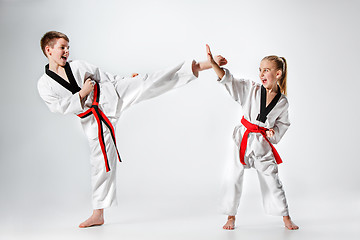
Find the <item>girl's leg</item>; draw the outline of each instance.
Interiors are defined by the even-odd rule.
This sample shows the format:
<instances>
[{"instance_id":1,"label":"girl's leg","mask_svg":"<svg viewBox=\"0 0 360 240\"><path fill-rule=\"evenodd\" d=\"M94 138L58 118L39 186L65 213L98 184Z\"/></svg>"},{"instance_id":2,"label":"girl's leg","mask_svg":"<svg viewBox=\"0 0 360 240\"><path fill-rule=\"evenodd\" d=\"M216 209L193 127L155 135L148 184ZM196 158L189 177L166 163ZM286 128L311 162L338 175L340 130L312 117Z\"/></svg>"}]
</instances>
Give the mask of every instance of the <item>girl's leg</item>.
<instances>
[{"instance_id":1,"label":"girl's leg","mask_svg":"<svg viewBox=\"0 0 360 240\"><path fill-rule=\"evenodd\" d=\"M272 215L285 216L289 215L287 202L286 199L282 184L278 176L278 167L274 159L270 157L266 159L257 159L254 163L254 167L256 168L258 175L261 190L263 199L263 205L266 213Z\"/></svg>"},{"instance_id":2,"label":"girl's leg","mask_svg":"<svg viewBox=\"0 0 360 240\"><path fill-rule=\"evenodd\" d=\"M283 220L286 228L290 230L296 230L300 228L291 220L290 216L283 216Z\"/></svg>"},{"instance_id":3,"label":"girl's leg","mask_svg":"<svg viewBox=\"0 0 360 240\"><path fill-rule=\"evenodd\" d=\"M265 158L254 162L254 166L257 171L260 184L263 200L263 205L266 213L272 215L283 216L283 220L287 228L292 230L294 229L298 229L298 226L291 221L289 214L287 201L285 195L285 191L283 190L283 186L279 178L278 173L278 167L274 158Z\"/></svg>"},{"instance_id":4,"label":"girl's leg","mask_svg":"<svg viewBox=\"0 0 360 240\"><path fill-rule=\"evenodd\" d=\"M242 190L244 167L240 162L239 157L239 150L238 148L234 143L233 156L228 163L226 170L224 180L223 189L222 212L227 215L228 215L228 219L226 223L223 227L225 229L234 229L235 225L235 217L240 201Z\"/></svg>"},{"instance_id":5,"label":"girl's leg","mask_svg":"<svg viewBox=\"0 0 360 240\"><path fill-rule=\"evenodd\" d=\"M228 230L234 230L235 226L235 216L228 216L228 220L227 221L223 227L223 229Z\"/></svg>"}]
</instances>

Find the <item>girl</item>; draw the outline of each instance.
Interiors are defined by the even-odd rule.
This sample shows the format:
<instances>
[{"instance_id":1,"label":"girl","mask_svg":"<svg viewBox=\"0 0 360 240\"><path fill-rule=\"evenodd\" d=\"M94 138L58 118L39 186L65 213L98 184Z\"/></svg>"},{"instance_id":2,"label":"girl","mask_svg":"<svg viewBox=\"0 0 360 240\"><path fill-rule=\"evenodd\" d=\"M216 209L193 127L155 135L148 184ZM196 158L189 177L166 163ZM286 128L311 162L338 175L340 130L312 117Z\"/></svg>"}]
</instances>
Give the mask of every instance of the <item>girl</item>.
<instances>
[{"instance_id":1,"label":"girl","mask_svg":"<svg viewBox=\"0 0 360 240\"><path fill-rule=\"evenodd\" d=\"M214 70L218 76L220 83L224 84L230 94L243 108L244 115L241 121L242 125L237 126L234 131L233 137L236 144L234 158L231 164L231 168L226 177L224 192L223 209L224 213L228 215L228 219L223 229L233 230L235 226L235 217L239 205L242 187L244 169L254 167L257 171L263 198L263 204L267 214L283 216L283 220L287 228L291 230L295 230L299 228L291 219L289 215L288 207L283 188L278 176L278 169L277 164L282 162L281 158L272 144L278 143L290 125L288 117L288 101L286 97L286 87L287 67L285 57L269 56L263 58L260 64L259 75L262 85L248 80L240 79L235 79L227 69L220 68L213 58L209 46L206 45L208 58Z\"/></svg>"}]
</instances>

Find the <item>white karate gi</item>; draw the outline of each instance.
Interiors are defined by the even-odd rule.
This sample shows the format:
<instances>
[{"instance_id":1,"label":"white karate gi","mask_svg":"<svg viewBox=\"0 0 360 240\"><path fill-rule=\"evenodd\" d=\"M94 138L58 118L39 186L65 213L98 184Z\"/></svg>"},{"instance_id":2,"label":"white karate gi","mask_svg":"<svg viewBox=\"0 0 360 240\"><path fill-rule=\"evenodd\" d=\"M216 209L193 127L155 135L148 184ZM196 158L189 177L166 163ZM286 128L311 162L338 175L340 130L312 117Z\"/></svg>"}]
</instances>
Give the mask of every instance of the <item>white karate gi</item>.
<instances>
[{"instance_id":1,"label":"white karate gi","mask_svg":"<svg viewBox=\"0 0 360 240\"><path fill-rule=\"evenodd\" d=\"M100 87L100 96L99 107L111 122L114 128L122 112L127 108L134 104L160 95L170 90L184 85L196 78L193 74L192 69L192 62L185 62L169 69L151 74L140 75L133 78L130 77L124 78L107 73L94 66L83 61L70 61L70 66L75 79L79 87L82 88L84 81L89 77L99 83ZM104 157L99 144L97 123L93 115L81 119L81 123L90 145L91 180L92 182L92 203L94 209L101 209L116 205L116 174L117 156L115 147L109 129L103 124L104 134L106 150L111 171L106 172ZM73 94L45 73L38 81L38 90L41 97L52 112L57 112L63 114L79 114L86 111L91 107L93 99L93 92L89 95L84 103L80 102L79 92Z\"/></svg>"},{"instance_id":2,"label":"white karate gi","mask_svg":"<svg viewBox=\"0 0 360 240\"><path fill-rule=\"evenodd\" d=\"M222 210L224 214L232 216L236 215L240 200L242 189L244 169L254 167L257 171L263 198L263 206L267 214L285 216L289 215L287 202L283 188L278 176L278 167L269 144L260 133L249 133L247 146L244 160L246 165L240 164L239 151L240 145L243 135L246 130L245 126L239 125L235 127L233 134L234 146L234 153L233 157L228 164L224 182L223 195ZM225 74L220 83L224 84L231 96L242 106L244 117L248 121L261 127L272 128L275 132L274 136L269 139L272 144L278 143L283 136L290 125L288 114L288 101L285 95L281 94L279 101L267 116L265 123L256 120L260 110L261 84L256 83L248 80L234 78L232 74L225 68Z\"/></svg>"}]
</instances>

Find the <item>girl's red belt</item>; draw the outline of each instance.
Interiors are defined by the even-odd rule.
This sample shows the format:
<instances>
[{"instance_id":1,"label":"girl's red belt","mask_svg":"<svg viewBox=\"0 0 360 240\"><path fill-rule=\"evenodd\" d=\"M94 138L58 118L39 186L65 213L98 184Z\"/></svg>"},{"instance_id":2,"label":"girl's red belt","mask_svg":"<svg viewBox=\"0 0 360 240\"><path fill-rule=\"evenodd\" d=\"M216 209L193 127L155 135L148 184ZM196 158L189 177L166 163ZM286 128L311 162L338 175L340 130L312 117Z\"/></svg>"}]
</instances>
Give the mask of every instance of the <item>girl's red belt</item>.
<instances>
[{"instance_id":1,"label":"girl's red belt","mask_svg":"<svg viewBox=\"0 0 360 240\"><path fill-rule=\"evenodd\" d=\"M103 112L99 109L98 104L99 106L100 90L99 83L96 82L94 89L94 94L92 106L88 110L83 113L76 115L81 118L85 118L93 114L97 122L98 126L98 135L99 141L104 158L106 168L106 172L110 172L110 168L107 155L106 152L105 139L103 133L103 129L102 122L107 126L110 131L115 147L119 161L121 162L121 160L116 144L115 134L113 126L110 121Z\"/></svg>"},{"instance_id":2,"label":"girl's red belt","mask_svg":"<svg viewBox=\"0 0 360 240\"><path fill-rule=\"evenodd\" d=\"M264 138L269 144L272 150L274 156L277 163L278 164L282 163L282 161L278 153L275 148L272 144L268 139L266 135L266 131L269 129L261 127L255 124L253 124L248 121L243 117L242 118L241 122L246 129L246 130L242 138L241 144L240 147L240 162L244 165L246 165L244 159L246 149L247 145L248 135L250 132L259 133L261 133Z\"/></svg>"}]
</instances>

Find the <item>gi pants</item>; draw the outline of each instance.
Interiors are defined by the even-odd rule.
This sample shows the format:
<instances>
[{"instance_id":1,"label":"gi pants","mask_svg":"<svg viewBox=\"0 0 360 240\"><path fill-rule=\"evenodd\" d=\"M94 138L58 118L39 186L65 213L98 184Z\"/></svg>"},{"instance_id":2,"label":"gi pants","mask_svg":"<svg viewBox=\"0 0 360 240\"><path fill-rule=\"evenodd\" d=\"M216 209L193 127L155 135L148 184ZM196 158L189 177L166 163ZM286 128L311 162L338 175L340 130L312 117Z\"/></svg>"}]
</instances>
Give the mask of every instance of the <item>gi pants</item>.
<instances>
[{"instance_id":1,"label":"gi pants","mask_svg":"<svg viewBox=\"0 0 360 240\"><path fill-rule=\"evenodd\" d=\"M111 171L106 172L106 167L104 161L104 156L101 149L98 138L92 139L88 138L90 149L91 178L92 194L92 203L93 209L101 209L110 207L117 206L116 189L116 167L119 163L118 162L117 154L113 140L109 131L102 122L104 129L104 142L107 152L108 160L110 167Z\"/></svg>"},{"instance_id":2,"label":"gi pants","mask_svg":"<svg viewBox=\"0 0 360 240\"><path fill-rule=\"evenodd\" d=\"M245 155L245 161L246 165L241 164L239 158L239 148L235 143L233 157L231 158L226 170L225 179L223 190L223 199L221 209L224 214L231 216L235 216L237 213L243 186L243 177L245 168L254 168L257 170L263 201L263 206L266 213L270 215L287 216L289 215L287 203L283 187L278 175L278 167L272 152L268 150L266 156L259 156L253 151Z\"/></svg>"},{"instance_id":3,"label":"gi pants","mask_svg":"<svg viewBox=\"0 0 360 240\"><path fill-rule=\"evenodd\" d=\"M104 89L107 82L102 83L102 90L99 96L117 96L108 102L100 98L99 107L103 109L107 106L111 105L119 107L119 112L123 111L127 108L137 103L160 95L178 87L183 86L196 78L193 74L191 66L194 62L190 61L171 68L142 76L140 75L134 78L116 79L111 83L107 84L106 92ZM98 127L94 117L92 115L83 120L83 126L88 138L91 153L90 156L91 169L92 201L93 209L99 209L106 208L117 205L116 194L116 167L118 163L118 159L115 145L111 136L109 129L102 123L103 128L104 142L109 165L111 170L107 172L103 153L99 143L98 132ZM115 116L108 116L114 128L114 130L119 118L115 113ZM117 102L114 102L116 97L118 97Z\"/></svg>"}]
</instances>

